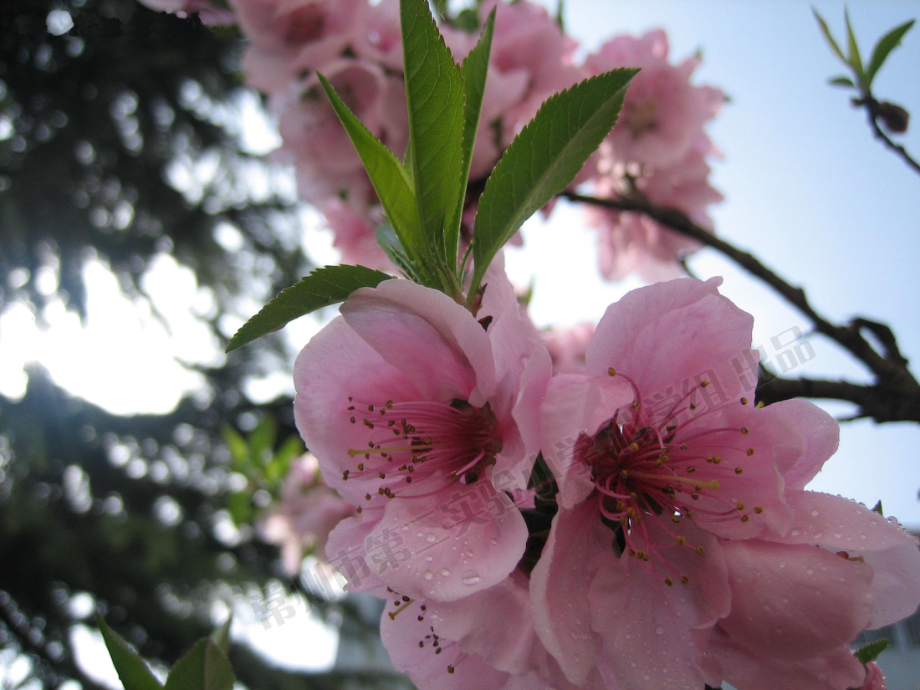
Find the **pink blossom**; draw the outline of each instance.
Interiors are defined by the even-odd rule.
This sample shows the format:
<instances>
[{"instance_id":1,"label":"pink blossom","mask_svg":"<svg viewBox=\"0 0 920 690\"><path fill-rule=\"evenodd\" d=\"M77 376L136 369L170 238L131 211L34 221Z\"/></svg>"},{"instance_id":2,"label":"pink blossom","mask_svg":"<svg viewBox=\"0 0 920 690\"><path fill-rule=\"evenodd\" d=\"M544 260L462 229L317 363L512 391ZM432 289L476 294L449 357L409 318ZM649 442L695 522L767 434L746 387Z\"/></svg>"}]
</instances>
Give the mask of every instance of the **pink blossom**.
<instances>
[{"instance_id":1,"label":"pink blossom","mask_svg":"<svg viewBox=\"0 0 920 690\"><path fill-rule=\"evenodd\" d=\"M525 488L539 440L539 406L552 364L537 334L515 304L495 313L487 329L469 312L442 293L404 280L389 280L372 289L359 289L342 305L341 314L306 346L295 363L295 416L302 435L317 456L328 483L350 502L359 506L360 517L346 520L329 537L333 556L358 555L359 567L351 572L351 589L362 589L384 583L407 597L451 601L493 586L508 576L523 555L527 532L521 514L505 491ZM489 288L504 293L495 279Z\"/></svg>"},{"instance_id":2,"label":"pink blossom","mask_svg":"<svg viewBox=\"0 0 920 690\"><path fill-rule=\"evenodd\" d=\"M340 56L346 47L354 40L356 28L361 26L369 7L366 0L231 0L231 6L238 18L241 29L250 41L243 59L243 70L250 85L265 92L277 92L287 90L289 82L304 72L319 69Z\"/></svg>"},{"instance_id":3,"label":"pink blossom","mask_svg":"<svg viewBox=\"0 0 920 690\"><path fill-rule=\"evenodd\" d=\"M875 662L871 662L866 665L866 678L860 690L886 690L886 685L884 676L880 667Z\"/></svg>"},{"instance_id":4,"label":"pink blossom","mask_svg":"<svg viewBox=\"0 0 920 690\"><path fill-rule=\"evenodd\" d=\"M380 207L363 205L364 208L355 209L353 205L339 198L333 198L322 204L321 209L329 227L335 235L334 246L340 251L342 263L360 265L380 269L392 269L391 265L376 239L376 229L383 221Z\"/></svg>"},{"instance_id":5,"label":"pink blossom","mask_svg":"<svg viewBox=\"0 0 920 690\"><path fill-rule=\"evenodd\" d=\"M614 157L623 163L636 162L657 167L675 165L685 157L705 124L717 114L724 99L722 92L710 87L693 86L690 82L693 72L700 62L700 58L690 58L677 65L668 63L668 41L665 32L659 29L638 37L623 35L610 40L586 60L586 67L591 74L598 74L616 68L637 67L642 69L630 83L619 120L608 139Z\"/></svg>"},{"instance_id":6,"label":"pink blossom","mask_svg":"<svg viewBox=\"0 0 920 690\"><path fill-rule=\"evenodd\" d=\"M371 8L364 21L357 27L354 46L356 53L362 58L379 63L392 70L403 71L403 55L399 0L383 0L378 4Z\"/></svg>"},{"instance_id":7,"label":"pink blossom","mask_svg":"<svg viewBox=\"0 0 920 690\"><path fill-rule=\"evenodd\" d=\"M312 550L320 561L326 562L325 546L330 532L344 518L354 514L355 509L324 484L320 475L319 465L314 456L308 453L292 463L289 473L284 482L280 504L261 516L256 526L261 539L280 546L284 570L292 577L299 572L300 564L306 550Z\"/></svg>"},{"instance_id":8,"label":"pink blossom","mask_svg":"<svg viewBox=\"0 0 920 690\"><path fill-rule=\"evenodd\" d=\"M555 328L544 331L542 335L553 362L553 370L555 374L577 374L585 372L585 359L588 346L595 331L595 324L585 322L568 328Z\"/></svg>"},{"instance_id":9,"label":"pink blossom","mask_svg":"<svg viewBox=\"0 0 920 690\"><path fill-rule=\"evenodd\" d=\"M573 54L578 43L566 35L544 7L528 0L521 0L512 4L501 0L488 0L480 5L480 19L484 22L493 8L497 8L495 29L491 52L490 68L484 96L479 130L471 167L471 179L477 179L490 173L500 155L521 129L530 121L544 101L555 93L571 86L587 76L583 68L573 62ZM446 26L440 29L456 60L462 60L476 43L478 37Z\"/></svg>"},{"instance_id":10,"label":"pink blossom","mask_svg":"<svg viewBox=\"0 0 920 690\"><path fill-rule=\"evenodd\" d=\"M369 199L372 191L361 161L320 85L317 77L313 75L303 82L293 83L286 93L273 96L270 103L279 118L279 130L285 142L278 156L296 164L300 192L307 200L319 203L345 194L355 209L362 199ZM398 79L387 76L379 66L369 62L353 59L340 59L324 65L324 74L345 102L375 136L399 150L405 147L407 136L407 117L404 111L394 111L392 103L404 97L403 86Z\"/></svg>"},{"instance_id":11,"label":"pink blossom","mask_svg":"<svg viewBox=\"0 0 920 690\"><path fill-rule=\"evenodd\" d=\"M142 4L154 10L174 14L183 18L189 15L197 14L204 25L224 25L234 23L233 13L206 0L137 0Z\"/></svg>"},{"instance_id":12,"label":"pink blossom","mask_svg":"<svg viewBox=\"0 0 920 690\"><path fill-rule=\"evenodd\" d=\"M841 690L860 687L871 679L846 646L863 630L884 627L912 614L920 603L920 585L915 574L920 570L920 552L917 539L873 511L843 498L800 489L818 470L813 463L799 461L783 472L788 487L787 500L795 515L791 529L782 535L766 533L756 540L724 544L732 596L732 612L713 629L706 651L714 668L733 685L752 690L762 690L779 685L790 690ZM816 433L810 443L819 448L836 447L836 436Z\"/></svg>"},{"instance_id":13,"label":"pink blossom","mask_svg":"<svg viewBox=\"0 0 920 690\"><path fill-rule=\"evenodd\" d=\"M621 280L634 271L649 283L679 277L683 272L677 260L697 250L700 245L696 241L681 235L640 213L614 211L597 207L591 207L586 210L589 224L599 230L599 252L601 272L610 280ZM712 232L713 224L706 207L724 199L709 183L710 167L706 159L712 147L707 138L703 135L680 162L670 167L645 170L645 174L633 177L631 182L612 174L601 177L595 187L595 195L604 198L615 198L622 193L631 193L631 185L654 204L683 211L694 223ZM608 160L600 164L602 168L611 164Z\"/></svg>"},{"instance_id":14,"label":"pink blossom","mask_svg":"<svg viewBox=\"0 0 920 690\"><path fill-rule=\"evenodd\" d=\"M420 690L465 690L477 687L496 690L577 690L565 678L555 660L550 657L535 632L528 593L529 584L525 572L519 567L506 579L492 587L455 602L436 602L424 600L405 600L396 593L390 593L391 601L381 618L381 636L396 669L407 673ZM584 687L590 690L604 690L605 686L600 670L595 670Z\"/></svg>"},{"instance_id":15,"label":"pink blossom","mask_svg":"<svg viewBox=\"0 0 920 690\"><path fill-rule=\"evenodd\" d=\"M756 688L739 681L709 658L713 626L730 629L760 656L798 644L809 663L855 636L867 624L866 599L872 589L872 567L825 551L795 547L787 570L775 552L790 548L778 540L802 538L806 521L788 490L798 491L836 448L836 423L816 407L798 400L755 409L752 384L739 376L737 367L750 358L752 318L718 293L719 278L705 282L685 279L634 290L607 310L586 352L587 375L558 375L551 381L542 412L543 453L557 480L559 511L531 581L537 633L573 683L582 683L599 659L608 663L619 685L631 689L718 686L721 672L740 688ZM794 625L783 616L794 610L809 612ZM770 556L751 569L750 562L761 552ZM903 595L906 585L899 581L890 594ZM774 620L784 632L777 637ZM713 657L728 659L720 649Z\"/></svg>"}]
</instances>

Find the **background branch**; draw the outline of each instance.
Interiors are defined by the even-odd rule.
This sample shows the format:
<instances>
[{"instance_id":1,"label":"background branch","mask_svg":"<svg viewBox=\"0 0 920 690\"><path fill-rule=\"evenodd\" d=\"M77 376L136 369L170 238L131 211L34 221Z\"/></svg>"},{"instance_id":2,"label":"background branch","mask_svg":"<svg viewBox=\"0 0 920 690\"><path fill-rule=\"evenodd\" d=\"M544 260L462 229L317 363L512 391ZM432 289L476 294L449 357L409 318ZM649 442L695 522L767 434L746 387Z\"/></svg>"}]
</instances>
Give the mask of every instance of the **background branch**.
<instances>
[{"instance_id":1,"label":"background branch","mask_svg":"<svg viewBox=\"0 0 920 690\"><path fill-rule=\"evenodd\" d=\"M920 164L909 154L905 148L892 140L884 131L878 122L880 118L885 119L882 111L885 106L898 107L887 103L881 103L870 95L852 101L856 107L866 107L869 123L875 136L889 149L901 158L910 167L920 175ZM906 119L903 126L906 130Z\"/></svg>"},{"instance_id":2,"label":"background branch","mask_svg":"<svg viewBox=\"0 0 920 690\"><path fill-rule=\"evenodd\" d=\"M860 409L858 416L871 418L879 422L906 421L920 422L920 386L907 367L907 361L899 351L892 331L888 326L863 318L857 318L847 325L834 324L812 307L804 290L788 282L750 253L739 249L696 224L680 211L656 205L639 195L614 198L597 198L568 191L560 195L568 200L623 212L640 213L674 231L715 249L767 284L811 321L815 330L834 340L865 365L874 375L875 383L865 385L842 381L826 381L811 379L784 379L777 377L761 381L758 391L765 403L799 397L843 400L857 404ZM877 352L863 335L863 329L870 331L883 345L884 353Z\"/></svg>"}]
</instances>

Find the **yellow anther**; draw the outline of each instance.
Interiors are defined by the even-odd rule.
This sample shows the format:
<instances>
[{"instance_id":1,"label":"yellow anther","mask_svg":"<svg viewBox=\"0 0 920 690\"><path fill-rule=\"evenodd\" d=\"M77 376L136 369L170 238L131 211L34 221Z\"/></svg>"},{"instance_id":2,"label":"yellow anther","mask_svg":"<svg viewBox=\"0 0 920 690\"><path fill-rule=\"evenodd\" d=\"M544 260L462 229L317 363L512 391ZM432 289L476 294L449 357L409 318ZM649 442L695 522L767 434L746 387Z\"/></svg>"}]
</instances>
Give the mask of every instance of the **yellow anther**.
<instances>
[{"instance_id":1,"label":"yellow anther","mask_svg":"<svg viewBox=\"0 0 920 690\"><path fill-rule=\"evenodd\" d=\"M764 407L764 405L763 401L758 401L758 403L754 406L758 409L760 409Z\"/></svg>"},{"instance_id":2,"label":"yellow anther","mask_svg":"<svg viewBox=\"0 0 920 690\"><path fill-rule=\"evenodd\" d=\"M745 505L744 503L739 501L737 504L737 508L739 511L744 509Z\"/></svg>"},{"instance_id":3,"label":"yellow anther","mask_svg":"<svg viewBox=\"0 0 920 690\"><path fill-rule=\"evenodd\" d=\"M699 383L702 388L706 388L711 383L707 380L703 380Z\"/></svg>"},{"instance_id":4,"label":"yellow anther","mask_svg":"<svg viewBox=\"0 0 920 690\"><path fill-rule=\"evenodd\" d=\"M695 548L697 554L701 555L703 554L705 550L703 546L697 546L696 549Z\"/></svg>"},{"instance_id":5,"label":"yellow anther","mask_svg":"<svg viewBox=\"0 0 920 690\"><path fill-rule=\"evenodd\" d=\"M742 397L740 400L740 401L742 405L746 405L750 402L749 401L746 397Z\"/></svg>"},{"instance_id":6,"label":"yellow anther","mask_svg":"<svg viewBox=\"0 0 920 690\"><path fill-rule=\"evenodd\" d=\"M639 449L639 445L635 442L634 442L629 445L629 449L633 452L637 452Z\"/></svg>"},{"instance_id":7,"label":"yellow anther","mask_svg":"<svg viewBox=\"0 0 920 690\"><path fill-rule=\"evenodd\" d=\"M685 575L681 577L681 582L686 585L687 584L689 583L690 579L688 576Z\"/></svg>"},{"instance_id":8,"label":"yellow anther","mask_svg":"<svg viewBox=\"0 0 920 690\"><path fill-rule=\"evenodd\" d=\"M670 587L671 586L673 585L673 579L670 577L665 577L664 581L666 585Z\"/></svg>"},{"instance_id":9,"label":"yellow anther","mask_svg":"<svg viewBox=\"0 0 920 690\"><path fill-rule=\"evenodd\" d=\"M753 456L755 452L756 451L752 448L748 448L746 452L748 456Z\"/></svg>"},{"instance_id":10,"label":"yellow anther","mask_svg":"<svg viewBox=\"0 0 920 690\"><path fill-rule=\"evenodd\" d=\"M741 475L743 472L743 468L741 467L736 467L735 470L734 469L736 475Z\"/></svg>"},{"instance_id":11,"label":"yellow anther","mask_svg":"<svg viewBox=\"0 0 920 690\"><path fill-rule=\"evenodd\" d=\"M754 512L757 514L759 514L763 513L763 508L758 506L754 508Z\"/></svg>"},{"instance_id":12,"label":"yellow anther","mask_svg":"<svg viewBox=\"0 0 920 690\"><path fill-rule=\"evenodd\" d=\"M611 367L609 367L608 370L608 375L613 376L615 376L617 372L616 372L615 368Z\"/></svg>"},{"instance_id":13,"label":"yellow anther","mask_svg":"<svg viewBox=\"0 0 920 690\"><path fill-rule=\"evenodd\" d=\"M683 545L686 543L686 539L684 536L680 535L678 536L677 536L676 540L679 545Z\"/></svg>"},{"instance_id":14,"label":"yellow anther","mask_svg":"<svg viewBox=\"0 0 920 690\"><path fill-rule=\"evenodd\" d=\"M746 435L749 433L749 429L746 427L742 427L740 430L740 431L742 435Z\"/></svg>"}]
</instances>

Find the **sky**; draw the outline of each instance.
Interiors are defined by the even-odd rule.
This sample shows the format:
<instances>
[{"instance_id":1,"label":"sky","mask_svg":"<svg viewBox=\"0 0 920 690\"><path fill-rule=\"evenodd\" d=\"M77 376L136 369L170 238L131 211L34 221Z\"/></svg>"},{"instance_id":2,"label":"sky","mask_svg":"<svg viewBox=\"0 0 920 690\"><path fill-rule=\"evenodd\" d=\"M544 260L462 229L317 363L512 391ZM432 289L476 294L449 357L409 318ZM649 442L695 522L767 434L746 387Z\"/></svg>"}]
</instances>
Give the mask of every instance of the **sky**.
<instances>
[{"instance_id":1,"label":"sky","mask_svg":"<svg viewBox=\"0 0 920 690\"><path fill-rule=\"evenodd\" d=\"M915 266L920 242L917 212L920 178L872 138L863 113L850 108L848 93L827 85L827 79L843 72L819 34L808 3L789 0L567 0L565 14L567 29L588 52L613 35L662 27L669 33L673 58L683 58L701 49L704 60L696 81L721 87L732 99L708 130L724 157L714 167L713 183L727 198L713 212L718 235L756 255L788 280L805 287L815 307L839 323L857 314L891 324L908 359L920 359L920 321L917 317L920 275ZM115 279L99 264L88 265L89 317L86 330L58 304L50 309L51 332L39 331L27 310L14 308L0 316L0 393L14 397L24 392L24 364L39 360L63 387L116 413L166 412L201 383L174 359L218 363L223 356L186 307L208 310L208 296L198 289L193 274L164 255L146 280L174 326L173 337L149 317L149 308L119 298ZM640 283L633 278L616 285L603 281L597 268L596 239L576 207L561 202L548 222L536 218L523 227L525 246L507 250L508 273L519 286L536 285L530 313L539 327L597 321L609 304ZM810 487L873 504L877 501L908 526L920 530L920 426L905 424L877 424L865 420L842 423L840 449ZM754 344L768 345L771 337L808 323L773 293L710 249L693 256L689 265L699 277L724 276L723 292L755 317ZM919 114L920 29L915 29L889 60L876 82L876 93ZM920 14L920 2L869 0L848 3L864 55L885 31ZM787 374L867 379L867 373L830 342L813 335L814 359ZM337 261L330 240L313 213L305 211L305 242L317 264ZM304 318L285 329L291 342L302 346L332 313ZM838 37L843 33L843 4L816 2ZM252 385L252 395L266 399L291 382L281 375ZM331 643L309 664L327 665L334 654L334 636L315 632L314 637ZM920 156L919 123L901 142ZM831 414L846 416L848 405L826 404ZM45 277L48 294L55 290L53 270ZM555 0L544 2L555 11Z\"/></svg>"}]
</instances>

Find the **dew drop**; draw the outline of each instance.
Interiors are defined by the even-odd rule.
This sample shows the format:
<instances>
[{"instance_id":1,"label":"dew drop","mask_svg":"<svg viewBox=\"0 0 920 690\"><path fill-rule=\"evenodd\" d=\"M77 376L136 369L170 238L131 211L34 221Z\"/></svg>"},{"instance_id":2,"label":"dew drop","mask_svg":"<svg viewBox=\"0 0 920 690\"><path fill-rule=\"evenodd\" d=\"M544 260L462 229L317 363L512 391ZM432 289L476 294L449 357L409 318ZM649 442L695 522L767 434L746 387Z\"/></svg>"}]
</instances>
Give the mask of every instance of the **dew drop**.
<instances>
[{"instance_id":1,"label":"dew drop","mask_svg":"<svg viewBox=\"0 0 920 690\"><path fill-rule=\"evenodd\" d=\"M424 574L424 578L427 580L431 580L433 578L433 574L430 570L426 570Z\"/></svg>"},{"instance_id":2,"label":"dew drop","mask_svg":"<svg viewBox=\"0 0 920 690\"><path fill-rule=\"evenodd\" d=\"M442 568L441 573L442 576L446 577L450 575L450 570L446 568Z\"/></svg>"},{"instance_id":3,"label":"dew drop","mask_svg":"<svg viewBox=\"0 0 920 690\"><path fill-rule=\"evenodd\" d=\"M663 627L662 626L658 626L657 628L656 626L655 633L658 635L663 635L665 631Z\"/></svg>"},{"instance_id":4,"label":"dew drop","mask_svg":"<svg viewBox=\"0 0 920 690\"><path fill-rule=\"evenodd\" d=\"M472 586L478 583L481 579L477 572L473 570L468 570L463 572L462 576L462 580L463 584Z\"/></svg>"},{"instance_id":5,"label":"dew drop","mask_svg":"<svg viewBox=\"0 0 920 690\"><path fill-rule=\"evenodd\" d=\"M816 517L819 516L819 511L817 510L812 510L810 514L811 514L812 517Z\"/></svg>"},{"instance_id":6,"label":"dew drop","mask_svg":"<svg viewBox=\"0 0 920 690\"><path fill-rule=\"evenodd\" d=\"M430 543L436 541L436 537L433 533L429 533L426 537L426 541Z\"/></svg>"}]
</instances>

